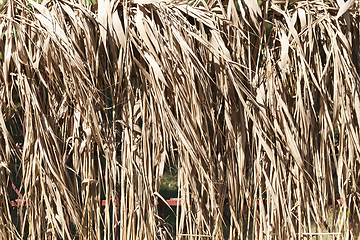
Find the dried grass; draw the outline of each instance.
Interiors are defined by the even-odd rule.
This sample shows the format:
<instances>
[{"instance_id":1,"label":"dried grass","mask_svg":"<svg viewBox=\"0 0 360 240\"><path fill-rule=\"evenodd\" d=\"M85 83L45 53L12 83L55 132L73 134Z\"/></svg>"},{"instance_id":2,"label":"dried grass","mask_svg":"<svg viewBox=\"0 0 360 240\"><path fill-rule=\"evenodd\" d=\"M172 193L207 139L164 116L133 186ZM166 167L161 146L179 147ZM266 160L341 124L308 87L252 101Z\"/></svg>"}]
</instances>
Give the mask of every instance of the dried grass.
<instances>
[{"instance_id":1,"label":"dried grass","mask_svg":"<svg viewBox=\"0 0 360 240\"><path fill-rule=\"evenodd\" d=\"M41 2L6 0L0 10L0 174L0 239L17 239L25 236L29 239L59 238L66 239L165 239L171 237L164 221L158 214L159 190L165 165L172 161L178 166L178 181L181 206L176 211L176 229L177 239L264 239L302 239L302 233L312 232L311 222L315 221L319 233L324 228L333 233L341 232L341 238L348 239L349 234L358 239L359 209L355 203L359 198L360 109L359 88L359 20L358 1L266 1L247 0L241 1L193 0L186 2L159 0L112 1L100 0L94 4L84 1L45 0ZM24 227L20 230L11 214L9 183L11 179L20 179L23 196L26 201ZM336 199L342 199L343 207L336 207ZM105 208L101 207L101 199L105 199ZM329 209L336 209L330 218ZM223 218L228 211L229 219Z\"/></svg>"}]
</instances>

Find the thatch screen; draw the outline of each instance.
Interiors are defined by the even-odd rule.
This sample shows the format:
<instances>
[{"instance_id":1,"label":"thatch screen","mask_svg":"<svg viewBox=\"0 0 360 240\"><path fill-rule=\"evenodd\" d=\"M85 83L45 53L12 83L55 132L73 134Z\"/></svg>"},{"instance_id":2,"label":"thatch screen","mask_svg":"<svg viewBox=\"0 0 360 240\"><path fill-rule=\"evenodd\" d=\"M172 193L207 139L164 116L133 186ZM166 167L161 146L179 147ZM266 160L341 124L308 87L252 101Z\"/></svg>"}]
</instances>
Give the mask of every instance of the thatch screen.
<instances>
[{"instance_id":1,"label":"thatch screen","mask_svg":"<svg viewBox=\"0 0 360 240\"><path fill-rule=\"evenodd\" d=\"M359 2L354 0L320 1L192 0L188 2L153 0L80 2L60 0L26 1L4 0L0 10L0 239L171 239L301 239L312 235L348 239L358 237L359 215L360 100L359 95ZM165 200L160 192L164 170L169 165L175 166L178 182L178 197L182 206L172 207L175 221L171 223L159 213L158 203ZM11 206L16 199L21 206Z\"/></svg>"}]
</instances>

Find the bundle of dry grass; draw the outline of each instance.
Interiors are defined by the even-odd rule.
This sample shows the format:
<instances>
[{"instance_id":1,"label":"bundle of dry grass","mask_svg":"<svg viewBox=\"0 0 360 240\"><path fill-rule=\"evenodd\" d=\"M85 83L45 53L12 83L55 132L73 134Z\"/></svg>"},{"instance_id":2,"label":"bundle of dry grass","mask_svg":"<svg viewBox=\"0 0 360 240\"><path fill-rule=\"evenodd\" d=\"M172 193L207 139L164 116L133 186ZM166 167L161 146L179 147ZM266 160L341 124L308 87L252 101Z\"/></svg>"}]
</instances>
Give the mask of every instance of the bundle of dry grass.
<instances>
[{"instance_id":1,"label":"bundle of dry grass","mask_svg":"<svg viewBox=\"0 0 360 240\"><path fill-rule=\"evenodd\" d=\"M171 237L171 231L158 213L157 204L162 197L159 192L165 165L172 160L177 165L179 192L182 205L176 211L176 239L301 239L304 232L340 232L342 237L356 237L360 213L356 203L359 198L360 111L359 86L359 14L357 1L261 1L251 0L237 1L197 0L186 2L159 0L112 1L100 0L94 4L64 0L24 1L5 0L0 11L0 239L17 239L25 236L29 239L59 238L66 239L165 239ZM20 228L9 203L11 181L19 181L26 204L23 208L25 224ZM340 198L344 204L340 207L335 203ZM101 207L104 198L106 207Z\"/></svg>"}]
</instances>

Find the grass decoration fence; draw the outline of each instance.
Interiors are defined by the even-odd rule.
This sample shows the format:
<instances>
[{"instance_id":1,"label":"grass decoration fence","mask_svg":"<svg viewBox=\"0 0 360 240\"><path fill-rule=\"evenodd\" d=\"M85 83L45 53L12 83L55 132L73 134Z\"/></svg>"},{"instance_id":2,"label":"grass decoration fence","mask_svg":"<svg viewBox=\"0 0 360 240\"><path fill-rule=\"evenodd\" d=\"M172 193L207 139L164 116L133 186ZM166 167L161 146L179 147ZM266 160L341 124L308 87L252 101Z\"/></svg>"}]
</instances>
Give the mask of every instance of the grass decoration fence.
<instances>
[{"instance_id":1,"label":"grass decoration fence","mask_svg":"<svg viewBox=\"0 0 360 240\"><path fill-rule=\"evenodd\" d=\"M340 233L341 239L359 239L359 207L356 203L359 198L360 156L359 39L359 2L354 0L289 1L285 0L199 0L181 1L159 0L100 0L96 2L59 0L3 0L0 11L0 239L168 239L174 236L178 239L298 239L305 233ZM160 190L166 166L174 166L177 173L177 196L181 201L181 207L173 209L175 218L172 229L159 212L158 203L164 200ZM19 227L18 220L12 216L12 182L29 204L23 208L23 225ZM341 199L343 205L337 206L336 199ZM115 209L112 204L115 199L118 203Z\"/></svg>"}]
</instances>

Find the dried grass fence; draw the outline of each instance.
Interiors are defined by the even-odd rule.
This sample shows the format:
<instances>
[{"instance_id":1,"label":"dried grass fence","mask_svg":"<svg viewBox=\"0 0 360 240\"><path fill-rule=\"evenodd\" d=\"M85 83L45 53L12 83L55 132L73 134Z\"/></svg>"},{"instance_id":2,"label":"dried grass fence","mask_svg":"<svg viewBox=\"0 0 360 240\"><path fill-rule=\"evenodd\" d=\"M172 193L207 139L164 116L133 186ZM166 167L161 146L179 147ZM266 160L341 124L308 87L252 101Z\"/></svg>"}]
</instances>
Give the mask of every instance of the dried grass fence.
<instances>
[{"instance_id":1,"label":"dried grass fence","mask_svg":"<svg viewBox=\"0 0 360 240\"><path fill-rule=\"evenodd\" d=\"M100 0L94 3L87 1L45 0L40 2L20 0L4 0L0 12L0 239L116 239L164 239L172 237L170 226L159 214L158 204L162 197L159 192L165 166L171 163L177 167L179 196L182 206L174 211L176 239L300 239L303 233L314 232L340 233L342 239L359 239L359 206L353 203L359 200L360 169L359 26L359 2L352 0L287 1L283 0L207 0L176 1L158 0L134 0L130 1ZM11 180L19 184L19 191L29 204L24 210L24 227L19 227L11 214ZM111 206L112 199L118 199L117 209ZM341 199L343 206L338 208L335 199ZM230 220L223 218L225 212Z\"/></svg>"}]
</instances>

